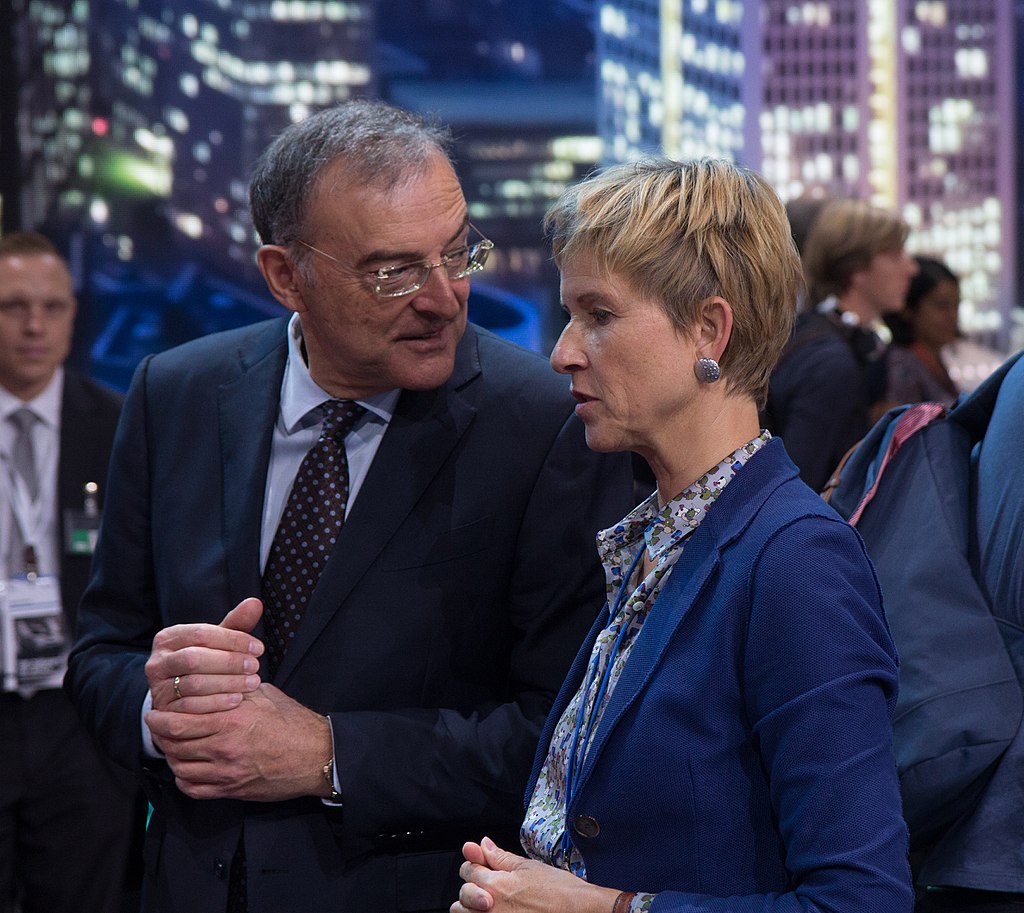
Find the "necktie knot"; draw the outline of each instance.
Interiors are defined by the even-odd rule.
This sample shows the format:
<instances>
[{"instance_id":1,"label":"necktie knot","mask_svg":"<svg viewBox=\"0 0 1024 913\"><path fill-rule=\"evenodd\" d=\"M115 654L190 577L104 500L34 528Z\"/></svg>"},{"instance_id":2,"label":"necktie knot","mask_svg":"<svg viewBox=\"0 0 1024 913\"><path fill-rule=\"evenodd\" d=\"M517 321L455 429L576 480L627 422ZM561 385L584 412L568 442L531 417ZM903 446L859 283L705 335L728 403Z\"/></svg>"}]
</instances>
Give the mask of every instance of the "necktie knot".
<instances>
[{"instance_id":1,"label":"necktie knot","mask_svg":"<svg viewBox=\"0 0 1024 913\"><path fill-rule=\"evenodd\" d=\"M320 436L321 440L332 439L339 444L354 425L366 412L365 408L352 401L346 400L327 400L321 406L323 421Z\"/></svg>"},{"instance_id":2,"label":"necktie knot","mask_svg":"<svg viewBox=\"0 0 1024 913\"><path fill-rule=\"evenodd\" d=\"M7 421L11 423L19 434L30 432L37 420L36 414L30 409L26 407L21 407L12 413L7 417Z\"/></svg>"}]
</instances>

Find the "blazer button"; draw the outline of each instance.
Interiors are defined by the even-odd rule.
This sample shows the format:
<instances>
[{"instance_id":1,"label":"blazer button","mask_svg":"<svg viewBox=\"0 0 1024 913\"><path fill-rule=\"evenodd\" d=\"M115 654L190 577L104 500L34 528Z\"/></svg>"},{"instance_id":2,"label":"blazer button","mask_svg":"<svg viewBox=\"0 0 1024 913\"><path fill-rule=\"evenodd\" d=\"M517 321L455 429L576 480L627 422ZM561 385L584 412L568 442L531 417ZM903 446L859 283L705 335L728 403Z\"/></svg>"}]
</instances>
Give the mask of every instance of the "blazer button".
<instances>
[{"instance_id":1,"label":"blazer button","mask_svg":"<svg viewBox=\"0 0 1024 913\"><path fill-rule=\"evenodd\" d=\"M214 871L217 877L223 879L225 876L226 870L226 866L223 860L216 858L214 864Z\"/></svg>"},{"instance_id":2,"label":"blazer button","mask_svg":"<svg viewBox=\"0 0 1024 913\"><path fill-rule=\"evenodd\" d=\"M578 835L585 838L595 838L600 832L600 826L598 821L593 817L586 815L582 815L577 817L573 823L573 828Z\"/></svg>"}]
</instances>

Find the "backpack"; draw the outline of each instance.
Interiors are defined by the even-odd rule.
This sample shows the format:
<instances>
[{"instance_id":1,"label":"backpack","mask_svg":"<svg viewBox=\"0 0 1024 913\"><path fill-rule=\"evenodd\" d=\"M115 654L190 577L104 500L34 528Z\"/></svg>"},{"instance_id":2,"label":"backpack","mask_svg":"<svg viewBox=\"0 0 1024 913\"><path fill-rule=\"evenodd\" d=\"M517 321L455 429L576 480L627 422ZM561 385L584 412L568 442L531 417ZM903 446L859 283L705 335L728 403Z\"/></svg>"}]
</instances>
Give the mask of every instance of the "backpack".
<instances>
[{"instance_id":1,"label":"backpack","mask_svg":"<svg viewBox=\"0 0 1024 913\"><path fill-rule=\"evenodd\" d=\"M877 571L891 633L900 655L900 690L893 721L894 746L912 849L929 843L975 803L995 765L1016 734L1024 708L1021 687L985 592L975 577L976 555L973 529L972 452L985 433L1002 380L1021 352L1006 362L976 390L948 411L937 402L898 407L885 414L839 466L824 495L833 508L858 528Z\"/></svg>"}]
</instances>

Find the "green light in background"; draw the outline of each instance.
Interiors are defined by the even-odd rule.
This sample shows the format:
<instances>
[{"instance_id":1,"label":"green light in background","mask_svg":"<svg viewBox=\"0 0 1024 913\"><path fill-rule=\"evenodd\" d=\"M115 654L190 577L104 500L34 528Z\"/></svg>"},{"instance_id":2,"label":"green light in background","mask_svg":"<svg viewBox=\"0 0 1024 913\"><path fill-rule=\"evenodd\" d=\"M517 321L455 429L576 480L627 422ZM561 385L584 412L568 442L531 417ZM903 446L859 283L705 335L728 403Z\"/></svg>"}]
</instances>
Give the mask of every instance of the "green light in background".
<instances>
[{"instance_id":1,"label":"green light in background","mask_svg":"<svg viewBox=\"0 0 1024 913\"><path fill-rule=\"evenodd\" d=\"M109 150L101 155L97 163L97 183L102 192L132 196L157 196L163 198L169 198L172 185L172 174L169 164L165 162L157 162L135 155L119 151Z\"/></svg>"}]
</instances>

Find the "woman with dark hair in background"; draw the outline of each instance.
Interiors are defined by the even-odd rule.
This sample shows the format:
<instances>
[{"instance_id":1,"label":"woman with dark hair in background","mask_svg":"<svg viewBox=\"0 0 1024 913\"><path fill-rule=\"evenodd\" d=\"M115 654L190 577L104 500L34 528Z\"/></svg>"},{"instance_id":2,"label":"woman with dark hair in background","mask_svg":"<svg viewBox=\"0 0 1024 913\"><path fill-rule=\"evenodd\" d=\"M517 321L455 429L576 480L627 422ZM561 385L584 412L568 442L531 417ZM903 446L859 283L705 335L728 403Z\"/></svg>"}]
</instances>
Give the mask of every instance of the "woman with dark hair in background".
<instances>
[{"instance_id":1,"label":"woman with dark hair in background","mask_svg":"<svg viewBox=\"0 0 1024 913\"><path fill-rule=\"evenodd\" d=\"M948 406L955 400L959 392L941 359L942 349L959 337L958 316L960 293L958 278L945 264L935 259L917 256L918 271L910 283L903 311L883 315L893 335L893 343L889 352L887 372L888 384L886 399L897 404L927 401L942 402Z\"/></svg>"}]
</instances>

